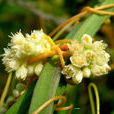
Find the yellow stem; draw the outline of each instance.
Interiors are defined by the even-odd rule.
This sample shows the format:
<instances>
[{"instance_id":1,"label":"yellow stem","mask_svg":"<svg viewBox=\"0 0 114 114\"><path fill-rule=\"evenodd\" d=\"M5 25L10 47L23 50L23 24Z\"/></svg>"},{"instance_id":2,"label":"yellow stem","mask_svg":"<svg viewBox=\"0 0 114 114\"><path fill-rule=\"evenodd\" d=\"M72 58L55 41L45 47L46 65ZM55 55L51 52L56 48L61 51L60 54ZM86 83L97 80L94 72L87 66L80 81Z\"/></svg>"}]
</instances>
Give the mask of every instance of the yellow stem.
<instances>
[{"instance_id":1,"label":"yellow stem","mask_svg":"<svg viewBox=\"0 0 114 114\"><path fill-rule=\"evenodd\" d=\"M4 103L5 98L6 98L9 87L11 80L12 76L12 72L10 72L5 86L3 93L0 100L0 109L1 109Z\"/></svg>"}]
</instances>

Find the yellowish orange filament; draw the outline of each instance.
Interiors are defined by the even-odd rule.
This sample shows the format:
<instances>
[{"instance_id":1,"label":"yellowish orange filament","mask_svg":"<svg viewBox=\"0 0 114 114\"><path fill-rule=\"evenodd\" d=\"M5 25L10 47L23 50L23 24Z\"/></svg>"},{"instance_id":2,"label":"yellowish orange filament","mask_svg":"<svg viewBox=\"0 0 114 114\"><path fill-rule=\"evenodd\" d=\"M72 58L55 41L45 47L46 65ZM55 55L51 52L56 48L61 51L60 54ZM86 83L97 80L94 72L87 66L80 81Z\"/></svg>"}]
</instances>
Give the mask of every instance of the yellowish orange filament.
<instances>
[{"instance_id":1,"label":"yellowish orange filament","mask_svg":"<svg viewBox=\"0 0 114 114\"><path fill-rule=\"evenodd\" d=\"M64 40L59 40L55 41L55 44L66 43L71 43L73 41L71 40L66 39Z\"/></svg>"},{"instance_id":2,"label":"yellowish orange filament","mask_svg":"<svg viewBox=\"0 0 114 114\"><path fill-rule=\"evenodd\" d=\"M65 66L65 60L64 62L63 54L60 48L58 46L56 49L58 55L59 55L62 68L66 67Z\"/></svg>"},{"instance_id":3,"label":"yellowish orange filament","mask_svg":"<svg viewBox=\"0 0 114 114\"><path fill-rule=\"evenodd\" d=\"M62 99L62 101L58 103L55 109L55 110L59 111L60 110L69 110L69 114L71 114L73 106L72 103L70 106L66 107L59 107L62 105L66 102L66 97L64 96L57 96L53 98L52 98L39 107L35 112L32 113L34 114L38 114L40 112L51 103L55 101L56 100Z\"/></svg>"},{"instance_id":4,"label":"yellowish orange filament","mask_svg":"<svg viewBox=\"0 0 114 114\"><path fill-rule=\"evenodd\" d=\"M80 19L79 18L83 17L89 12L86 11L82 12L77 15L76 15L65 21L63 21L65 22L60 25L48 35L52 37L55 33L56 33L64 26L71 22L71 21L76 20L76 21Z\"/></svg>"},{"instance_id":5,"label":"yellowish orange filament","mask_svg":"<svg viewBox=\"0 0 114 114\"><path fill-rule=\"evenodd\" d=\"M39 56L37 56L29 60L28 63L29 64L34 63L32 62L37 62L37 61L45 59L52 56L57 55L57 51L51 51L46 53L45 53ZM71 53L68 51L61 51L63 56L71 56Z\"/></svg>"},{"instance_id":6,"label":"yellowish orange filament","mask_svg":"<svg viewBox=\"0 0 114 114\"><path fill-rule=\"evenodd\" d=\"M44 59L48 57L50 57L56 54L56 51L49 51L51 52L47 52L39 56L37 56L33 58L28 61L28 64L38 61Z\"/></svg>"},{"instance_id":7,"label":"yellowish orange filament","mask_svg":"<svg viewBox=\"0 0 114 114\"><path fill-rule=\"evenodd\" d=\"M65 21L63 22L65 23L63 23L56 28L56 29L52 31L49 35L52 36L56 33L64 26L68 24L72 21L75 20L75 21L79 21L81 17L83 17L87 15L89 13L94 13L103 14L110 15L114 15L114 13L111 12L101 11L100 10L109 8L114 7L114 4L110 4L102 6L96 8L86 7L82 9L81 13L80 13L77 15L76 15Z\"/></svg>"},{"instance_id":8,"label":"yellowish orange filament","mask_svg":"<svg viewBox=\"0 0 114 114\"><path fill-rule=\"evenodd\" d=\"M90 12L91 14L91 12L101 14L110 15L114 15L114 13L112 12L101 11L96 8L86 7L83 9L86 10Z\"/></svg>"}]
</instances>

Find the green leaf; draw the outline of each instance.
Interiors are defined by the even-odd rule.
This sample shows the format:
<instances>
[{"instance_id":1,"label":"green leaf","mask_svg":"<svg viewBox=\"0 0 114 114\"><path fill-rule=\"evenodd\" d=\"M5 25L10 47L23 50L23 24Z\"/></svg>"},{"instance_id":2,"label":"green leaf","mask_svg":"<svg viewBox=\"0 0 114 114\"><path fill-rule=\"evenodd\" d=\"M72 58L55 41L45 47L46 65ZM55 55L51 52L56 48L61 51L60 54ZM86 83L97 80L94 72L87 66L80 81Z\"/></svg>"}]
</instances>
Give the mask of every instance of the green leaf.
<instances>
[{"instance_id":1,"label":"green leaf","mask_svg":"<svg viewBox=\"0 0 114 114\"><path fill-rule=\"evenodd\" d=\"M33 91L34 90L35 82L34 82L28 90L21 96L17 102L13 105L12 106L6 113L7 114L23 114L28 110L30 103Z\"/></svg>"},{"instance_id":2,"label":"green leaf","mask_svg":"<svg viewBox=\"0 0 114 114\"><path fill-rule=\"evenodd\" d=\"M34 94L33 95L31 104L29 112L29 114L31 114L39 107L47 101L55 96L57 87L58 87L59 82L60 78L60 67L53 65L53 64L51 61L47 63L46 64L42 72L38 81L37 82L36 86L34 90ZM40 114L52 114L53 112L53 104L50 104L49 106L42 111L41 112Z\"/></svg>"}]
</instances>

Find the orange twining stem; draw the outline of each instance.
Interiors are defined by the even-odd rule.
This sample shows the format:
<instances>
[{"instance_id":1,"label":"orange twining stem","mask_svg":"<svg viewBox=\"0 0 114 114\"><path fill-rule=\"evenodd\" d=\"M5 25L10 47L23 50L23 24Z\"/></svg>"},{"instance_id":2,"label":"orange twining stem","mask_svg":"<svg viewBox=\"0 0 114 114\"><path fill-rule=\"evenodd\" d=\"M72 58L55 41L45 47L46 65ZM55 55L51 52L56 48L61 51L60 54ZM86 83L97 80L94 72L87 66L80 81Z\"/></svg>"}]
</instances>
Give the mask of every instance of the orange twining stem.
<instances>
[{"instance_id":1,"label":"orange twining stem","mask_svg":"<svg viewBox=\"0 0 114 114\"><path fill-rule=\"evenodd\" d=\"M102 9L106 9L109 8L114 7L114 4L110 4L106 5L97 7L94 8L100 10Z\"/></svg>"},{"instance_id":2,"label":"orange twining stem","mask_svg":"<svg viewBox=\"0 0 114 114\"><path fill-rule=\"evenodd\" d=\"M69 110L69 114L71 114L73 106L71 103L71 105L67 107L62 107L64 108L60 107L60 106L64 104L66 101L66 97L64 96L55 96L57 97L52 98L39 107L35 112L32 113L34 114L38 114L40 112L51 103L55 101L56 100L62 99L62 101L58 103L55 110L58 110L56 111L61 110Z\"/></svg>"},{"instance_id":3,"label":"orange twining stem","mask_svg":"<svg viewBox=\"0 0 114 114\"><path fill-rule=\"evenodd\" d=\"M71 103L70 106L64 107L59 107L54 110L58 111L69 110L69 113L67 114L71 114L73 106Z\"/></svg>"},{"instance_id":4,"label":"orange twining stem","mask_svg":"<svg viewBox=\"0 0 114 114\"><path fill-rule=\"evenodd\" d=\"M111 15L114 15L114 13L110 12L103 11L99 11L102 9L106 9L109 8L114 7L114 4L110 4L102 6L95 8L87 7L82 9L81 12L82 13L78 13L80 14L74 16L67 20L56 28L56 29L52 31L49 35L52 36L56 33L64 26L68 24L72 21L75 20L75 21L79 21L81 17L83 17L87 15L89 13L93 13L91 12L101 14Z\"/></svg>"},{"instance_id":5,"label":"orange twining stem","mask_svg":"<svg viewBox=\"0 0 114 114\"><path fill-rule=\"evenodd\" d=\"M65 21L63 21L65 22L60 25L48 35L52 37L55 33L56 33L64 26L70 23L71 21L76 20L76 21L80 19L79 18L83 17L89 12L86 11L82 12L77 15L76 15Z\"/></svg>"},{"instance_id":6,"label":"orange twining stem","mask_svg":"<svg viewBox=\"0 0 114 114\"><path fill-rule=\"evenodd\" d=\"M39 60L45 59L49 57L53 57L51 56L57 55L57 51L49 51L51 52L47 52L41 55L35 57L29 60L28 59L28 64L30 64L34 62L41 61ZM71 53L68 51L62 51L63 54L61 55L66 56L71 56Z\"/></svg>"},{"instance_id":7,"label":"orange twining stem","mask_svg":"<svg viewBox=\"0 0 114 114\"><path fill-rule=\"evenodd\" d=\"M85 7L84 10L86 10L90 12L91 14L91 12L101 14L110 15L114 15L114 13L112 12L101 11L96 8L97 9L89 7Z\"/></svg>"},{"instance_id":8,"label":"orange twining stem","mask_svg":"<svg viewBox=\"0 0 114 114\"><path fill-rule=\"evenodd\" d=\"M50 57L56 54L56 51L49 51L51 52L47 52L41 55L37 56L33 58L28 61L28 64L38 61L44 59L48 57Z\"/></svg>"},{"instance_id":9,"label":"orange twining stem","mask_svg":"<svg viewBox=\"0 0 114 114\"><path fill-rule=\"evenodd\" d=\"M72 41L73 40L65 39L63 40L59 40L55 41L55 44L66 43L71 43Z\"/></svg>"},{"instance_id":10,"label":"orange twining stem","mask_svg":"<svg viewBox=\"0 0 114 114\"><path fill-rule=\"evenodd\" d=\"M62 68L66 67L65 66L65 60L64 62L63 54L60 48L58 46L56 49L58 55L59 55Z\"/></svg>"}]
</instances>

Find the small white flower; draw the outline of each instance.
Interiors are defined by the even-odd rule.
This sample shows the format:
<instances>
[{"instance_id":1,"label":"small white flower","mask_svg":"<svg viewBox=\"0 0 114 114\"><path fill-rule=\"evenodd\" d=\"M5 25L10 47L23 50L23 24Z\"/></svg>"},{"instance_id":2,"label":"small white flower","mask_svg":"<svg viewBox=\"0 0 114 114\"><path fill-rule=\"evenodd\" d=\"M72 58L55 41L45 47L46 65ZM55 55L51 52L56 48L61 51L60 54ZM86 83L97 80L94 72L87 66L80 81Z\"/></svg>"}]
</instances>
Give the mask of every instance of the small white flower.
<instances>
[{"instance_id":1,"label":"small white flower","mask_svg":"<svg viewBox=\"0 0 114 114\"><path fill-rule=\"evenodd\" d=\"M70 57L70 60L73 65L80 68L84 66L87 66L86 56L85 58L84 54L80 53L74 53L73 56Z\"/></svg>"},{"instance_id":2,"label":"small white flower","mask_svg":"<svg viewBox=\"0 0 114 114\"><path fill-rule=\"evenodd\" d=\"M111 68L108 64L105 64L104 66L103 64L104 74L107 74L111 69Z\"/></svg>"},{"instance_id":3,"label":"small white flower","mask_svg":"<svg viewBox=\"0 0 114 114\"><path fill-rule=\"evenodd\" d=\"M72 77L73 82L77 84L81 82L83 78L83 74L81 70L78 70L75 75L76 76Z\"/></svg>"},{"instance_id":4,"label":"small white flower","mask_svg":"<svg viewBox=\"0 0 114 114\"><path fill-rule=\"evenodd\" d=\"M102 75L107 74L110 69L111 69L109 65L107 64L106 64L102 66L97 65L93 65L91 69L92 73L94 76L98 76Z\"/></svg>"},{"instance_id":5,"label":"small white flower","mask_svg":"<svg viewBox=\"0 0 114 114\"><path fill-rule=\"evenodd\" d=\"M92 40L91 36L87 35L89 34L84 34L82 37L81 41L84 45L84 47L89 48L92 46Z\"/></svg>"},{"instance_id":6,"label":"small white flower","mask_svg":"<svg viewBox=\"0 0 114 114\"><path fill-rule=\"evenodd\" d=\"M91 72L90 68L86 67L84 68L83 69L83 76L87 78L89 78L91 74Z\"/></svg>"},{"instance_id":7,"label":"small white flower","mask_svg":"<svg viewBox=\"0 0 114 114\"><path fill-rule=\"evenodd\" d=\"M96 64L101 66L105 64L109 61L110 56L107 52L103 51L98 51L100 52L96 53Z\"/></svg>"},{"instance_id":8,"label":"small white flower","mask_svg":"<svg viewBox=\"0 0 114 114\"><path fill-rule=\"evenodd\" d=\"M37 76L39 76L39 75L41 72L43 68L43 64L42 63L38 63L35 68L35 71L34 71Z\"/></svg>"},{"instance_id":9,"label":"small white flower","mask_svg":"<svg viewBox=\"0 0 114 114\"><path fill-rule=\"evenodd\" d=\"M11 41L11 45L20 45L24 43L25 42L25 38L21 32L19 32L15 34L10 38L12 38Z\"/></svg>"},{"instance_id":10,"label":"small white flower","mask_svg":"<svg viewBox=\"0 0 114 114\"><path fill-rule=\"evenodd\" d=\"M18 69L20 65L18 61L14 60L10 59L12 60L10 60L5 63L6 69L8 72L14 71Z\"/></svg>"},{"instance_id":11,"label":"small white flower","mask_svg":"<svg viewBox=\"0 0 114 114\"><path fill-rule=\"evenodd\" d=\"M75 75L76 71L76 68L72 65L70 64L66 66L65 67L62 71L62 75L63 73L66 77L66 79L70 79L71 78Z\"/></svg>"},{"instance_id":12,"label":"small white flower","mask_svg":"<svg viewBox=\"0 0 114 114\"><path fill-rule=\"evenodd\" d=\"M18 79L22 79L25 80L26 79L28 70L27 71L26 65L23 64L23 65L19 67L16 71L16 76Z\"/></svg>"},{"instance_id":13,"label":"small white flower","mask_svg":"<svg viewBox=\"0 0 114 114\"><path fill-rule=\"evenodd\" d=\"M85 50L84 54L85 54L87 62L90 64L90 63L94 63L95 59L96 55L95 57L95 52L91 50Z\"/></svg>"},{"instance_id":14,"label":"small white flower","mask_svg":"<svg viewBox=\"0 0 114 114\"><path fill-rule=\"evenodd\" d=\"M70 43L72 44L68 44L69 49L71 53L78 52L78 53L82 52L84 47L83 48L83 44L75 40Z\"/></svg>"},{"instance_id":15,"label":"small white flower","mask_svg":"<svg viewBox=\"0 0 114 114\"><path fill-rule=\"evenodd\" d=\"M95 41L93 44L93 50L96 51L101 51L105 49L106 49L107 45L108 44L103 43L102 39L101 41Z\"/></svg>"}]
</instances>

